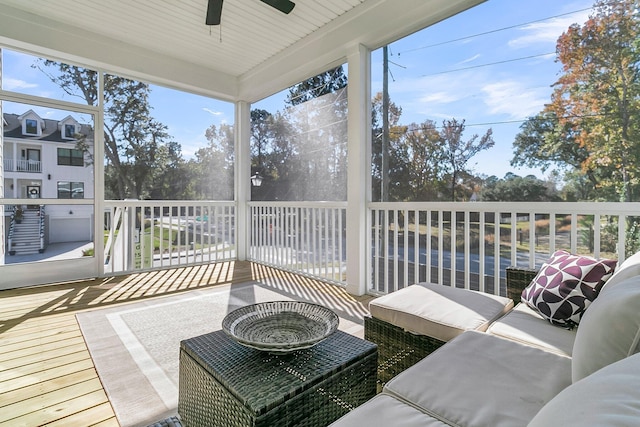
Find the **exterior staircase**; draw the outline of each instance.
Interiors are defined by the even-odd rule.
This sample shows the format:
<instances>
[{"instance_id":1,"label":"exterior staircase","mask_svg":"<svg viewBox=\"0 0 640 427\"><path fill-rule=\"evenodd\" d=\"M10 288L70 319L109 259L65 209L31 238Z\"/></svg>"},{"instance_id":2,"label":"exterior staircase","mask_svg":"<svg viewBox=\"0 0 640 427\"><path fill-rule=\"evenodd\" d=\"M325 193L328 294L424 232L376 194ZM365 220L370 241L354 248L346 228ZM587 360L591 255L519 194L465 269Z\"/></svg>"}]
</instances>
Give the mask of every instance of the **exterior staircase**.
<instances>
[{"instance_id":1,"label":"exterior staircase","mask_svg":"<svg viewBox=\"0 0 640 427\"><path fill-rule=\"evenodd\" d=\"M23 212L23 217L20 223L14 223L13 234L11 241L10 255L24 255L42 253L40 233L40 210L37 208L26 208Z\"/></svg>"}]
</instances>

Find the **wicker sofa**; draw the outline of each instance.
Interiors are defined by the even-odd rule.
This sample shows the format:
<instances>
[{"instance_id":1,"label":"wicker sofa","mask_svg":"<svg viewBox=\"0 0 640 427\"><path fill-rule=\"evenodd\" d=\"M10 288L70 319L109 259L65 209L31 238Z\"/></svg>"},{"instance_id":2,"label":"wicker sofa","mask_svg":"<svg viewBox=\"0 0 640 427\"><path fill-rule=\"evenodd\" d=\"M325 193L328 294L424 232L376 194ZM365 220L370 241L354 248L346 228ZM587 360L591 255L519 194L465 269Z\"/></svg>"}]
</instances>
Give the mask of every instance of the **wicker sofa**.
<instances>
[{"instance_id":1,"label":"wicker sofa","mask_svg":"<svg viewBox=\"0 0 640 427\"><path fill-rule=\"evenodd\" d=\"M381 393L335 422L334 427L361 426L525 426L582 426L587 425L610 426L638 425L640 421L640 386L640 341L640 252L622 262L584 314L578 327L571 331L552 325L522 303L494 322L483 332L472 330L463 332L384 384Z\"/></svg>"}]
</instances>

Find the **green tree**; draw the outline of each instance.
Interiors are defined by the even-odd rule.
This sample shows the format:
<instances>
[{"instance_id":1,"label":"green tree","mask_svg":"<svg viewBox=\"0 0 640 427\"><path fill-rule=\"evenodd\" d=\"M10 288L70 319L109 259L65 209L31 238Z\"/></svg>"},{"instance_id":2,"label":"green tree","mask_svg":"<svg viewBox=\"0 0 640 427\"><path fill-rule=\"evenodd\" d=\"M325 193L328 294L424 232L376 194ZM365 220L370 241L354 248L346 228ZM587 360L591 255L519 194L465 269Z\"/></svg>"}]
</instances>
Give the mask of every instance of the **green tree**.
<instances>
[{"instance_id":1,"label":"green tree","mask_svg":"<svg viewBox=\"0 0 640 427\"><path fill-rule=\"evenodd\" d=\"M167 132L167 127L152 117L149 102L150 89L147 84L108 74L104 75L104 137L106 162L105 197L118 199L131 198L148 198L154 189L159 172L167 168L176 167L181 162L180 145L173 140ZM82 99L89 105L96 105L98 96L97 87L97 73L83 68L48 60L41 60L33 66L40 69L69 95ZM173 199L179 194L163 194Z\"/></svg>"},{"instance_id":2,"label":"green tree","mask_svg":"<svg viewBox=\"0 0 640 427\"><path fill-rule=\"evenodd\" d=\"M382 181L387 173L388 180L396 183L403 182L406 177L402 175L406 169L401 159L403 150L401 140L403 136L407 131L407 126L401 125L399 123L402 112L402 108L392 102L389 102L389 142L386 155L389 157L388 162L388 171L383 171L382 151L383 147L382 141L383 135L383 106L382 93L378 92L372 99L372 195L374 201L381 201L385 197L384 201L395 200L404 200L406 196L403 191L404 186L392 185L389 189L390 194L382 195Z\"/></svg>"},{"instance_id":3,"label":"green tree","mask_svg":"<svg viewBox=\"0 0 640 427\"><path fill-rule=\"evenodd\" d=\"M440 141L440 134L436 128L436 123L429 119L420 124L412 123L408 128L404 128L400 137L390 137L390 180L391 184L389 189L391 201L428 201L437 200L439 194L442 190L441 179L443 173L444 155ZM399 126L394 126L390 135L397 133Z\"/></svg>"},{"instance_id":4,"label":"green tree","mask_svg":"<svg viewBox=\"0 0 640 427\"><path fill-rule=\"evenodd\" d=\"M196 198L212 200L233 200L234 194L233 180L234 174L234 142L233 129L231 125L222 124L219 128L212 124L206 131L205 135L208 142L207 146L196 150L195 159L189 160L188 165L191 173Z\"/></svg>"},{"instance_id":5,"label":"green tree","mask_svg":"<svg viewBox=\"0 0 640 427\"><path fill-rule=\"evenodd\" d=\"M540 168L543 172L554 166L558 169L579 169L584 161L589 157L589 152L583 147L576 143L576 136L573 127L567 123L560 125L555 113L548 111L544 111L535 116L528 118L520 127L520 131L516 136L513 144L514 150L514 155L511 161L511 165L517 167L524 166L534 168ZM589 178L595 183L597 179L593 173Z\"/></svg>"},{"instance_id":6,"label":"green tree","mask_svg":"<svg viewBox=\"0 0 640 427\"><path fill-rule=\"evenodd\" d=\"M548 182L539 179L532 175L522 177L512 173L507 173L502 180L495 176L491 176L486 179L482 188L480 196L481 200L486 201L524 201L531 202L558 201L559 197L554 186Z\"/></svg>"},{"instance_id":7,"label":"green tree","mask_svg":"<svg viewBox=\"0 0 640 427\"><path fill-rule=\"evenodd\" d=\"M291 146L294 156L288 159L292 162L287 174L294 185L284 189L279 189L279 193L287 200L346 200L347 106L346 77L341 66L308 79L290 88L286 102L290 107L279 117L288 119L287 126L278 126L275 130L291 132L287 135L274 134L273 138L278 140L280 145L286 139ZM284 182L279 182L277 187L283 187Z\"/></svg>"},{"instance_id":8,"label":"green tree","mask_svg":"<svg viewBox=\"0 0 640 427\"><path fill-rule=\"evenodd\" d=\"M291 137L295 134L289 110L287 108L282 112L271 113L265 110L251 110L251 151L252 173L258 173L264 178L260 187L252 187L252 200L299 200L296 182L300 170L297 141Z\"/></svg>"},{"instance_id":9,"label":"green tree","mask_svg":"<svg viewBox=\"0 0 640 427\"><path fill-rule=\"evenodd\" d=\"M467 164L476 154L482 151L493 147L495 143L492 137L492 129L488 129L486 133L481 136L475 134L465 142L462 136L465 129L465 120L458 122L455 118L450 120L444 120L440 132L440 143L442 147L444 165L449 178L449 182L450 200L454 201L457 200L457 189L459 185L458 181L464 173L470 174Z\"/></svg>"},{"instance_id":10,"label":"green tree","mask_svg":"<svg viewBox=\"0 0 640 427\"><path fill-rule=\"evenodd\" d=\"M335 68L319 74L289 88L287 97L285 101L288 105L293 106L303 104L308 101L318 98L324 95L336 92L347 87L347 77L342 66L339 66Z\"/></svg>"},{"instance_id":11,"label":"green tree","mask_svg":"<svg viewBox=\"0 0 640 427\"><path fill-rule=\"evenodd\" d=\"M263 109L255 109L250 111L251 125L251 153L255 160L256 172L264 173L260 170L264 167L264 158L269 149L270 142L273 138L272 114Z\"/></svg>"}]
</instances>

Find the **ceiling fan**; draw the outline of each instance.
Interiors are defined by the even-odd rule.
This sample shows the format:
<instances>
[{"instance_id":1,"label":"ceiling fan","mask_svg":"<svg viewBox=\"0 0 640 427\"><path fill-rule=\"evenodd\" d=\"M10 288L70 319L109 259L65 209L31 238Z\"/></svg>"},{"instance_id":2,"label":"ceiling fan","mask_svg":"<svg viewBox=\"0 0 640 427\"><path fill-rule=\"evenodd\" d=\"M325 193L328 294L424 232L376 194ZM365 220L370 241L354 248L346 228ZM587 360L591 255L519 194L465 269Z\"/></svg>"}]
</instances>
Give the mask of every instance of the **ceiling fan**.
<instances>
[{"instance_id":1,"label":"ceiling fan","mask_svg":"<svg viewBox=\"0 0 640 427\"><path fill-rule=\"evenodd\" d=\"M206 19L206 25L219 25L221 21L221 17L223 0L208 0L208 5ZM264 3L276 9L285 14L289 14L295 6L294 2L287 0L260 0Z\"/></svg>"}]
</instances>

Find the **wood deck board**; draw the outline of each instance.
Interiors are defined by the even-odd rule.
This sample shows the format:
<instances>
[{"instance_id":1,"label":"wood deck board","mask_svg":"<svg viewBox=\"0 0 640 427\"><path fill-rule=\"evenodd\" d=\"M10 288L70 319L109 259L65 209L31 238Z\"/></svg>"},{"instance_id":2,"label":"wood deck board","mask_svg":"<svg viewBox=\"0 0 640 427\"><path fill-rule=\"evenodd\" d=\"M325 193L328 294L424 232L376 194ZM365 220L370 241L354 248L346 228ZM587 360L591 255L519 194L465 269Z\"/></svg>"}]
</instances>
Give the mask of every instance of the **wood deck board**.
<instances>
[{"instance_id":1,"label":"wood deck board","mask_svg":"<svg viewBox=\"0 0 640 427\"><path fill-rule=\"evenodd\" d=\"M87 394L79 395L67 400L60 402L55 402L50 406L45 407L33 412L24 414L6 421L7 425L16 426L36 426L47 425L50 423L78 413L108 402L105 391L101 389Z\"/></svg>"},{"instance_id":2,"label":"wood deck board","mask_svg":"<svg viewBox=\"0 0 640 427\"><path fill-rule=\"evenodd\" d=\"M22 348L32 346L39 346L46 343L57 342L82 335L78 335L79 330L77 326L69 324L59 327L52 327L36 329L30 331L26 331L22 334L12 334L2 339L3 348L2 353L14 351L15 348Z\"/></svg>"},{"instance_id":3,"label":"wood deck board","mask_svg":"<svg viewBox=\"0 0 640 427\"><path fill-rule=\"evenodd\" d=\"M114 427L119 427L119 423L113 414L112 406L108 402L87 409L69 416L47 424L47 427L87 426Z\"/></svg>"},{"instance_id":4,"label":"wood deck board","mask_svg":"<svg viewBox=\"0 0 640 427\"><path fill-rule=\"evenodd\" d=\"M79 371L87 369L95 369L92 361L89 357L78 362L65 365L46 370L33 375L18 376L11 380L0 382L0 400L4 393L16 390L20 388L34 385L43 382L48 381L68 375L71 375Z\"/></svg>"},{"instance_id":5,"label":"wood deck board","mask_svg":"<svg viewBox=\"0 0 640 427\"><path fill-rule=\"evenodd\" d=\"M6 406L37 396L52 392L59 389L82 382L98 378L96 371L92 368L78 371L71 374L52 379L16 389L2 394L2 398L0 401L0 411Z\"/></svg>"},{"instance_id":6,"label":"wood deck board","mask_svg":"<svg viewBox=\"0 0 640 427\"><path fill-rule=\"evenodd\" d=\"M44 425L72 427L94 425L102 427L118 426L113 410L101 385L75 316L79 312L131 303L221 284L239 283L274 276L275 281L285 283L295 282L300 286L310 285L310 292L315 292L316 281L248 262L222 262L215 264L171 269L69 283L0 291L0 422L0 426L35 426Z\"/></svg>"},{"instance_id":7,"label":"wood deck board","mask_svg":"<svg viewBox=\"0 0 640 427\"><path fill-rule=\"evenodd\" d=\"M5 363L19 359L23 361L34 354L34 352L38 350L28 346L21 346L12 351L7 351L0 354L0 371L5 369ZM72 336L64 340L59 340L41 344L39 349L47 358L46 353L57 350L63 347L68 347L72 345L80 345L84 344L84 338L81 336Z\"/></svg>"},{"instance_id":8,"label":"wood deck board","mask_svg":"<svg viewBox=\"0 0 640 427\"><path fill-rule=\"evenodd\" d=\"M0 343L2 343L2 351L0 351L0 360L4 359L6 354L22 349L26 349L30 348L32 353L40 351L39 347L48 343L59 343L69 339L74 339L82 336L79 329L70 331L63 332L53 335L49 334L49 335L39 337L34 334L33 339L21 340L10 340L8 339L6 344L0 339ZM29 336L29 334L25 334L24 336Z\"/></svg>"},{"instance_id":9,"label":"wood deck board","mask_svg":"<svg viewBox=\"0 0 640 427\"><path fill-rule=\"evenodd\" d=\"M97 378L93 378L85 381L54 390L50 392L31 397L16 403L2 407L0 414L0 422L4 422L22 416L26 413L31 413L38 412L52 406L50 402L65 402L74 399L78 396L84 396L99 391L103 391L101 381Z\"/></svg>"},{"instance_id":10,"label":"wood deck board","mask_svg":"<svg viewBox=\"0 0 640 427\"><path fill-rule=\"evenodd\" d=\"M38 377L40 373L53 369L85 360L90 358L88 351L87 352L86 347L84 351L81 350L44 360L40 360L31 364L19 366L9 370L0 372L0 383L25 376Z\"/></svg>"},{"instance_id":11,"label":"wood deck board","mask_svg":"<svg viewBox=\"0 0 640 427\"><path fill-rule=\"evenodd\" d=\"M68 357L73 357L75 360L75 355L80 354L88 349L83 341L76 343L71 343L67 341L63 341L51 349L45 350L46 345L41 347L40 351L31 353L17 358L14 357L0 362L0 376L4 371L15 370L25 367L29 367L48 366L50 361L60 359L64 365Z\"/></svg>"}]
</instances>

